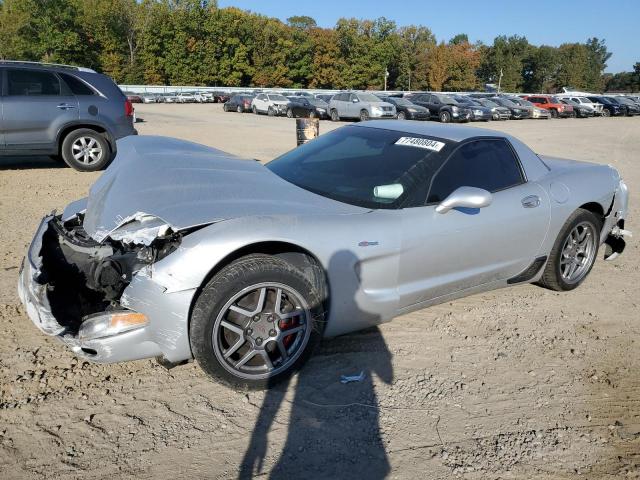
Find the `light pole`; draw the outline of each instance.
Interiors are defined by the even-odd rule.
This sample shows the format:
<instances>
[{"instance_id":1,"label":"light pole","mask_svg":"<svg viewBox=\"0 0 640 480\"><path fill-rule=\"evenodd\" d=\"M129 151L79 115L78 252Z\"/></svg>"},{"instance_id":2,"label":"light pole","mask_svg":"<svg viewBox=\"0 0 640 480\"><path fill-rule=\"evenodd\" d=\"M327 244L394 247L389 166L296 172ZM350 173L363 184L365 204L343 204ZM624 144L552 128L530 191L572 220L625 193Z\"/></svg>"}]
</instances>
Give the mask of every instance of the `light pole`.
<instances>
[{"instance_id":1,"label":"light pole","mask_svg":"<svg viewBox=\"0 0 640 480\"><path fill-rule=\"evenodd\" d=\"M500 93L501 85L501 80L503 76L503 71L501 67L500 71L498 87L498 93Z\"/></svg>"},{"instance_id":2,"label":"light pole","mask_svg":"<svg viewBox=\"0 0 640 480\"><path fill-rule=\"evenodd\" d=\"M384 81L384 91L388 90L387 89L387 79L389 75L388 69L385 66Z\"/></svg>"}]
</instances>

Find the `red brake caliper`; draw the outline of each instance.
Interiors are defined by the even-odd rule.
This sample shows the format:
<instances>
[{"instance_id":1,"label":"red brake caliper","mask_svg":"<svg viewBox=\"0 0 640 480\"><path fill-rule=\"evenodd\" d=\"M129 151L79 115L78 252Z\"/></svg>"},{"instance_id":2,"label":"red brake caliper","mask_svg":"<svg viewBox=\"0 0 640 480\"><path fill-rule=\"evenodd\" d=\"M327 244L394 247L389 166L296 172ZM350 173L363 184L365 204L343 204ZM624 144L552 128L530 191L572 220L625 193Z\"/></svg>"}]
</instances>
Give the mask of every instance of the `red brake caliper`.
<instances>
[{"instance_id":1,"label":"red brake caliper","mask_svg":"<svg viewBox=\"0 0 640 480\"><path fill-rule=\"evenodd\" d=\"M286 330L293 328L299 325L299 321L298 318L290 318L279 321L279 327L281 331L282 331L284 335L283 340L283 344L287 349L295 339L295 335L286 335Z\"/></svg>"}]
</instances>

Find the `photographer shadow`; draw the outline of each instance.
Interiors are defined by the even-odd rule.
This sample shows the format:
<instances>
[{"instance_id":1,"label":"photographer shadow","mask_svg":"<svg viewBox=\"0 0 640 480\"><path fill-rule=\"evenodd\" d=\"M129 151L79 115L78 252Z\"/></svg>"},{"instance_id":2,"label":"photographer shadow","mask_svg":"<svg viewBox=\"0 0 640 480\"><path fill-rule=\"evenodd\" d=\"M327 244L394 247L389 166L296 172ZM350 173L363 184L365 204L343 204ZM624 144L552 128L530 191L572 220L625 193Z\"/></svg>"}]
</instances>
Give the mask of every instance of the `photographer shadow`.
<instances>
[{"instance_id":1,"label":"photographer shadow","mask_svg":"<svg viewBox=\"0 0 640 480\"><path fill-rule=\"evenodd\" d=\"M326 341L297 376L270 387L266 393L239 471L238 479L248 479L259 474L273 479L306 478L355 478L382 479L388 475L390 468L380 428L378 401L374 383L374 375L389 385L393 380L392 357L378 328L374 327L365 331ZM283 404L289 404L290 410L287 425L287 437L278 460L268 472L263 470L268 444L269 433ZM352 252L340 251L331 259L329 268L334 271L350 272L354 279L349 297L354 301L358 285L355 269L358 260ZM341 374L358 375L363 372L362 380L344 384L340 382ZM369 312L361 312L375 324L376 317ZM294 388L292 401L286 398L290 388ZM286 422L281 418L278 423Z\"/></svg>"}]
</instances>

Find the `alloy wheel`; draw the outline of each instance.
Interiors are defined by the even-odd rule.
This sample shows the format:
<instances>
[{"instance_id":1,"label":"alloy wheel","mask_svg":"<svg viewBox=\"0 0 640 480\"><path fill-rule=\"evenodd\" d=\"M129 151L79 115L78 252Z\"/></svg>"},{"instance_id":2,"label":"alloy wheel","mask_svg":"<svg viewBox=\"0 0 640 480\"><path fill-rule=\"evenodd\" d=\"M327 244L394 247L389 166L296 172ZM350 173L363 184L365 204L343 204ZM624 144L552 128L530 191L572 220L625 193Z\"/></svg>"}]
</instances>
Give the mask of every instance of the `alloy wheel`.
<instances>
[{"instance_id":1,"label":"alloy wheel","mask_svg":"<svg viewBox=\"0 0 640 480\"><path fill-rule=\"evenodd\" d=\"M266 282L247 287L232 296L220 311L213 326L212 341L214 352L221 365L235 376L251 380L262 379L274 376L290 367L303 352L311 334L311 313L309 307L301 294L291 287L280 283Z\"/></svg>"},{"instance_id":2,"label":"alloy wheel","mask_svg":"<svg viewBox=\"0 0 640 480\"><path fill-rule=\"evenodd\" d=\"M573 228L565 240L561 252L560 263L560 272L564 281L569 284L573 284L579 282L589 271L594 261L597 250L597 233L592 223L588 222L581 222Z\"/></svg>"},{"instance_id":3,"label":"alloy wheel","mask_svg":"<svg viewBox=\"0 0 640 480\"><path fill-rule=\"evenodd\" d=\"M73 157L76 161L80 162L86 165L90 165L98 162L102 159L104 152L99 142L94 138L87 136L81 136L73 142L71 149Z\"/></svg>"}]
</instances>

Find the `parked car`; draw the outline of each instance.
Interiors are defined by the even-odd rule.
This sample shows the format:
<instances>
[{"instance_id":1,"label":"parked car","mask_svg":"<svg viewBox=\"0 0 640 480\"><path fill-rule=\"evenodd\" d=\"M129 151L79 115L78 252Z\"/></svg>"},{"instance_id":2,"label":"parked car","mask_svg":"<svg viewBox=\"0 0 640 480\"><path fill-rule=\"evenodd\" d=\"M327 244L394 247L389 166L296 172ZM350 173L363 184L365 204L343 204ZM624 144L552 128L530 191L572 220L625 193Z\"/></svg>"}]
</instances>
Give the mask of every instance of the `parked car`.
<instances>
[{"instance_id":1,"label":"parked car","mask_svg":"<svg viewBox=\"0 0 640 480\"><path fill-rule=\"evenodd\" d=\"M141 95L142 101L142 103L148 104L151 103L159 103L159 97L157 94L151 93L145 93Z\"/></svg>"},{"instance_id":2,"label":"parked car","mask_svg":"<svg viewBox=\"0 0 640 480\"><path fill-rule=\"evenodd\" d=\"M501 106L509 109L511 114L511 119L519 120L522 119L530 118L530 114L528 108L523 107L513 102L509 98L503 97L491 97L490 100L500 105Z\"/></svg>"},{"instance_id":3,"label":"parked car","mask_svg":"<svg viewBox=\"0 0 640 480\"><path fill-rule=\"evenodd\" d=\"M508 97L510 101L521 107L528 109L529 113L529 118L536 119L547 119L551 118L551 114L548 110L537 107L534 104L523 98L512 96L514 97Z\"/></svg>"},{"instance_id":4,"label":"parked car","mask_svg":"<svg viewBox=\"0 0 640 480\"><path fill-rule=\"evenodd\" d=\"M0 99L2 118L2 134L3 140L0 144L0 155L22 156L27 155L48 155L61 160L74 169L82 171L93 171L102 169L110 163L116 152L118 139L137 133L133 125L134 109L132 103L109 77L86 68L2 60L0 64L0 81L3 86L3 95Z\"/></svg>"},{"instance_id":5,"label":"parked car","mask_svg":"<svg viewBox=\"0 0 640 480\"><path fill-rule=\"evenodd\" d=\"M611 97L591 95L586 97L593 102L600 103L603 107L603 116L607 117L612 116L622 116L626 115L626 109L620 104L612 100Z\"/></svg>"},{"instance_id":6,"label":"parked car","mask_svg":"<svg viewBox=\"0 0 640 480\"><path fill-rule=\"evenodd\" d=\"M397 119L402 120L430 120L430 113L428 109L419 105L417 105L405 98L394 97L388 96L390 97L378 97L385 102L391 104L395 107L397 114Z\"/></svg>"},{"instance_id":7,"label":"parked car","mask_svg":"<svg viewBox=\"0 0 640 480\"><path fill-rule=\"evenodd\" d=\"M358 119L362 121L373 119L396 118L396 112L395 107L391 104L383 101L374 94L367 92L342 92L333 96L329 104L330 114L332 121L338 121L342 119Z\"/></svg>"},{"instance_id":8,"label":"parked car","mask_svg":"<svg viewBox=\"0 0 640 480\"><path fill-rule=\"evenodd\" d=\"M176 102L179 103L195 103L198 101L193 93L189 92L179 92L176 96Z\"/></svg>"},{"instance_id":9,"label":"parked car","mask_svg":"<svg viewBox=\"0 0 640 480\"><path fill-rule=\"evenodd\" d=\"M328 110L329 108L328 104L322 100L312 97L300 95L298 96L291 96L287 97L289 100L289 104L286 113L287 117L292 118L302 117L317 118L329 118Z\"/></svg>"},{"instance_id":10,"label":"parked car","mask_svg":"<svg viewBox=\"0 0 640 480\"><path fill-rule=\"evenodd\" d=\"M630 116L640 115L640 106L631 100L623 96L614 96L616 97L611 97L614 101L623 106L626 110L625 115Z\"/></svg>"},{"instance_id":11,"label":"parked car","mask_svg":"<svg viewBox=\"0 0 640 480\"><path fill-rule=\"evenodd\" d=\"M482 97L470 97L470 100L477 104L491 109L492 115L492 120L509 120L511 117L511 110L496 103L486 98Z\"/></svg>"},{"instance_id":12,"label":"parked car","mask_svg":"<svg viewBox=\"0 0 640 480\"><path fill-rule=\"evenodd\" d=\"M177 103L178 100L177 95L178 94L172 93L165 93L163 94L162 95L163 99L163 103Z\"/></svg>"},{"instance_id":13,"label":"parked car","mask_svg":"<svg viewBox=\"0 0 640 480\"><path fill-rule=\"evenodd\" d=\"M471 119L473 121L489 121L493 119L493 113L491 108L483 106L474 101L474 99L464 95L453 95L453 97L459 104L464 106L470 109L472 114Z\"/></svg>"},{"instance_id":14,"label":"parked car","mask_svg":"<svg viewBox=\"0 0 640 480\"><path fill-rule=\"evenodd\" d=\"M566 95L559 95L558 98L563 99L569 99L583 107L590 108L593 112L593 114L599 116L603 115L603 105L599 103L594 103L588 98L584 96Z\"/></svg>"},{"instance_id":15,"label":"parked car","mask_svg":"<svg viewBox=\"0 0 640 480\"><path fill-rule=\"evenodd\" d=\"M573 101L573 100L566 98L560 98L559 100L564 104L572 106L573 110L573 116L577 118L586 118L594 116L594 110L586 106L583 106L579 103Z\"/></svg>"},{"instance_id":16,"label":"parked car","mask_svg":"<svg viewBox=\"0 0 640 480\"><path fill-rule=\"evenodd\" d=\"M562 103L558 97L547 95L533 95L529 96L524 96L524 98L540 108L548 109L551 114L552 118L565 118L574 116L573 106Z\"/></svg>"},{"instance_id":17,"label":"parked car","mask_svg":"<svg viewBox=\"0 0 640 480\"><path fill-rule=\"evenodd\" d=\"M286 115L289 101L286 97L280 94L266 93L258 93L252 102L252 110L254 114L266 113L270 116Z\"/></svg>"},{"instance_id":18,"label":"parked car","mask_svg":"<svg viewBox=\"0 0 640 480\"><path fill-rule=\"evenodd\" d=\"M234 111L240 113L248 112L252 111L252 102L254 98L252 95L244 94L239 94L231 97L228 101L224 103L223 108L224 112Z\"/></svg>"},{"instance_id":19,"label":"parked car","mask_svg":"<svg viewBox=\"0 0 640 480\"><path fill-rule=\"evenodd\" d=\"M418 93L408 97L411 102L424 107L430 111L431 118L438 119L441 123L458 122L466 122L470 121L472 117L472 113L471 109L461 105L452 97L444 94L432 93Z\"/></svg>"},{"instance_id":20,"label":"parked car","mask_svg":"<svg viewBox=\"0 0 640 480\"><path fill-rule=\"evenodd\" d=\"M407 313L464 296L516 284L535 283L559 292L577 288L590 272L603 243L606 258L613 259L623 250L629 191L614 167L535 155L524 143L500 131L418 122L379 121L345 126L327 133L265 165L182 140L145 136L122 140L115 163L92 186L88 198L72 203L60 214L47 214L38 227L21 269L18 292L26 313L42 332L62 340L79 358L108 363L156 357L168 367L193 358L211 378L236 386L269 387L300 369L322 337L331 337L371 327Z\"/></svg>"},{"instance_id":21,"label":"parked car","mask_svg":"<svg viewBox=\"0 0 640 480\"><path fill-rule=\"evenodd\" d=\"M217 91L212 93L214 103L224 103L228 101L231 97L231 95L227 93L219 91Z\"/></svg>"},{"instance_id":22,"label":"parked car","mask_svg":"<svg viewBox=\"0 0 640 480\"><path fill-rule=\"evenodd\" d=\"M124 92L128 100L132 103L143 103L143 98L141 94L139 94L131 92Z\"/></svg>"}]
</instances>

